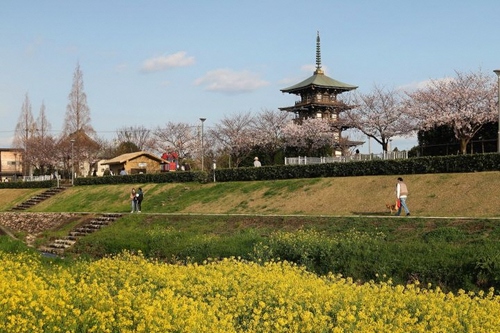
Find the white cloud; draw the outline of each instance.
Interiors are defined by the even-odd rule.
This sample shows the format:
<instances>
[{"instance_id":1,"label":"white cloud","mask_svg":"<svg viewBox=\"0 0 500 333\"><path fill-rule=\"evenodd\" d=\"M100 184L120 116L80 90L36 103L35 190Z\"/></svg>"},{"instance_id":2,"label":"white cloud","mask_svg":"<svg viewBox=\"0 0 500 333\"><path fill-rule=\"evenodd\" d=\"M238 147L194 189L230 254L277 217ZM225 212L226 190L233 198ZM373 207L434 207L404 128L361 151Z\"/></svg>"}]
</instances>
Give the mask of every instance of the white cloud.
<instances>
[{"instance_id":1,"label":"white cloud","mask_svg":"<svg viewBox=\"0 0 500 333\"><path fill-rule=\"evenodd\" d=\"M269 82L260 79L258 75L245 70L238 72L227 69L219 69L207 72L204 76L195 80L194 84L200 86L205 86L205 90L228 93L240 93L254 91L261 87L269 85Z\"/></svg>"},{"instance_id":2,"label":"white cloud","mask_svg":"<svg viewBox=\"0 0 500 333\"><path fill-rule=\"evenodd\" d=\"M195 63L195 58L191 56L190 57L186 56L186 52L181 51L176 53L169 55L160 56L151 58L144 61L141 70L145 72L153 72L166 70L171 68L180 67L184 67L192 65Z\"/></svg>"}]
</instances>

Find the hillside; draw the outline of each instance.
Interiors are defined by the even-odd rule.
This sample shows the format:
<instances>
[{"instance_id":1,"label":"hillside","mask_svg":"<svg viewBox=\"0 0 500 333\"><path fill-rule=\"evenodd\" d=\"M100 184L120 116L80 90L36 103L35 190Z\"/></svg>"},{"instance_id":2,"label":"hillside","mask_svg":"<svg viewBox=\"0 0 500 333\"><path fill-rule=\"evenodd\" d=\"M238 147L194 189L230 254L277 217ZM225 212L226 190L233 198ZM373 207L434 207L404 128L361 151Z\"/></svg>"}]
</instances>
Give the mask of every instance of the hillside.
<instances>
[{"instance_id":1,"label":"hillside","mask_svg":"<svg viewBox=\"0 0 500 333\"><path fill-rule=\"evenodd\" d=\"M145 200L143 204L143 213L220 214L272 214L337 215L343 216L352 215L390 215L384 204L395 202L395 189L396 176L367 176L361 177L328 178L201 184L196 183L80 186L71 188L31 209L35 212L121 212L125 213L130 211L128 195L132 187L142 187L145 192ZM430 217L500 217L500 206L497 201L500 196L500 171L491 172L451 174L402 175L409 188L408 204L413 216ZM3 212L33 193L33 190L23 190L1 189L0 194L0 208Z\"/></svg>"}]
</instances>

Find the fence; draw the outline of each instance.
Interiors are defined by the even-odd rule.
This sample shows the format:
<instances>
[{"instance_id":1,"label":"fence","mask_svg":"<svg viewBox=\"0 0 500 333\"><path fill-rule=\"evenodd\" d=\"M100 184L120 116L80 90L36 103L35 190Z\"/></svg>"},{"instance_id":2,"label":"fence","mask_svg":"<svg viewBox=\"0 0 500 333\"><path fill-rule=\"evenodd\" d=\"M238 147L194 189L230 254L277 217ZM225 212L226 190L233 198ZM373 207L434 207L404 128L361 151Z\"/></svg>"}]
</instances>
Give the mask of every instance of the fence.
<instances>
[{"instance_id":1,"label":"fence","mask_svg":"<svg viewBox=\"0 0 500 333\"><path fill-rule=\"evenodd\" d=\"M23 182L42 181L45 181L53 179L54 176L52 175L41 175L39 176L23 176L22 179ZM59 174L58 177L60 178ZM19 176L18 178L20 178Z\"/></svg>"},{"instance_id":2,"label":"fence","mask_svg":"<svg viewBox=\"0 0 500 333\"><path fill-rule=\"evenodd\" d=\"M285 157L285 165L297 165L316 164L331 163L340 162L363 161L378 159L386 160L393 159L408 159L408 151L393 151L391 152L385 152L377 154L356 154L348 156L321 157Z\"/></svg>"}]
</instances>

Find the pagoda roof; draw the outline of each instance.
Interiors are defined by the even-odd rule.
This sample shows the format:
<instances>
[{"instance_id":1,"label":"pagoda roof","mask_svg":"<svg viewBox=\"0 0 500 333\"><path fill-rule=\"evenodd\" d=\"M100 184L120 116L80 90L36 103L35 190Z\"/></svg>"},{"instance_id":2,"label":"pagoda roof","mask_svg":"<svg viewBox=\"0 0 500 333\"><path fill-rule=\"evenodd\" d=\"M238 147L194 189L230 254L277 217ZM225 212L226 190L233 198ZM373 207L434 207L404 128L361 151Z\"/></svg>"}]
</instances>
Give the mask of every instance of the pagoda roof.
<instances>
[{"instance_id":1,"label":"pagoda roof","mask_svg":"<svg viewBox=\"0 0 500 333\"><path fill-rule=\"evenodd\" d=\"M338 93L340 93L358 88L357 86L352 85L338 81L325 75L321 65L321 59L320 38L318 30L316 40L316 69L311 77L308 78L301 82L287 88L280 90L284 93L293 93L297 94L304 90L309 89L320 88L334 90Z\"/></svg>"},{"instance_id":2,"label":"pagoda roof","mask_svg":"<svg viewBox=\"0 0 500 333\"><path fill-rule=\"evenodd\" d=\"M280 90L284 93L295 93L309 87L311 88L318 87L327 89L331 89L343 92L344 91L351 91L359 87L338 81L325 75L320 71L316 71L313 75L306 79L294 85L287 88Z\"/></svg>"}]
</instances>

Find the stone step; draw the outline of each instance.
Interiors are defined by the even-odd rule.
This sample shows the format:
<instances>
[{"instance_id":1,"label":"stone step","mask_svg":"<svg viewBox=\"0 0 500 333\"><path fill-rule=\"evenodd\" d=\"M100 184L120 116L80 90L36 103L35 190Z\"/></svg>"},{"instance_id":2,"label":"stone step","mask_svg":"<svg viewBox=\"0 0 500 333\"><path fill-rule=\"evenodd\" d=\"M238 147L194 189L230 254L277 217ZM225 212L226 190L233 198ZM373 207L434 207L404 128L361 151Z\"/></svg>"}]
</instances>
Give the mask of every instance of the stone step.
<instances>
[{"instance_id":1,"label":"stone step","mask_svg":"<svg viewBox=\"0 0 500 333\"><path fill-rule=\"evenodd\" d=\"M64 248L70 247L76 243L76 241L75 240L71 240L66 238L67 239L56 239L53 244L57 245L55 246L59 246L66 247Z\"/></svg>"},{"instance_id":2,"label":"stone step","mask_svg":"<svg viewBox=\"0 0 500 333\"><path fill-rule=\"evenodd\" d=\"M74 245L78 240L78 239L94 232L108 225L113 222L118 218L122 217L122 214L116 213L107 213L97 217L82 225L70 231L66 237L54 240L51 244L41 247L39 250L43 252L56 254L60 255L64 254L64 251Z\"/></svg>"},{"instance_id":3,"label":"stone step","mask_svg":"<svg viewBox=\"0 0 500 333\"><path fill-rule=\"evenodd\" d=\"M65 190L65 188L57 187L59 188L52 188L48 189L42 193L35 196L20 204L15 207L11 208L11 210L24 210L28 209L37 204L51 197L56 194L61 192Z\"/></svg>"}]
</instances>

